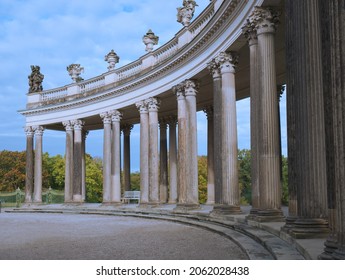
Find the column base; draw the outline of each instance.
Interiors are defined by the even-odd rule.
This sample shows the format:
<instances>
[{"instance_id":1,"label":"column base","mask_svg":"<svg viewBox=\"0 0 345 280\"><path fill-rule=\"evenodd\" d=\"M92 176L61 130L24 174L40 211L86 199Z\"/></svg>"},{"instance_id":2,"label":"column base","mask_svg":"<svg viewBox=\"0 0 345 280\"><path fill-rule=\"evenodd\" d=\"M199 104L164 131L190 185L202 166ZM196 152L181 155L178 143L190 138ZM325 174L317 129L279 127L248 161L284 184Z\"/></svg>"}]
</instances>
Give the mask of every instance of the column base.
<instances>
[{"instance_id":1,"label":"column base","mask_svg":"<svg viewBox=\"0 0 345 280\"><path fill-rule=\"evenodd\" d=\"M334 258L334 254L335 252L338 248L336 241L337 240L333 240L329 239L323 244L325 245L324 252L319 255L318 258L318 259L323 260L333 260Z\"/></svg>"},{"instance_id":2,"label":"column base","mask_svg":"<svg viewBox=\"0 0 345 280\"><path fill-rule=\"evenodd\" d=\"M249 216L248 214L245 218L247 220L255 220L256 215L257 216L259 209L260 208L256 208L252 207L250 210Z\"/></svg>"},{"instance_id":3,"label":"column base","mask_svg":"<svg viewBox=\"0 0 345 280\"><path fill-rule=\"evenodd\" d=\"M168 204L176 204L177 202L177 200L170 200L169 199Z\"/></svg>"},{"instance_id":4,"label":"column base","mask_svg":"<svg viewBox=\"0 0 345 280\"><path fill-rule=\"evenodd\" d=\"M299 218L295 216L288 216L287 218L286 216L286 221L285 225L281 228L282 231L288 233L294 226L295 221Z\"/></svg>"},{"instance_id":5,"label":"column base","mask_svg":"<svg viewBox=\"0 0 345 280\"><path fill-rule=\"evenodd\" d=\"M252 219L256 221L261 223L266 222L284 222L285 220L285 218L281 209L258 209L256 213L251 216Z\"/></svg>"},{"instance_id":6,"label":"column base","mask_svg":"<svg viewBox=\"0 0 345 280\"><path fill-rule=\"evenodd\" d=\"M73 202L76 203L82 203L83 202L82 195L80 194L74 194L73 197Z\"/></svg>"},{"instance_id":7,"label":"column base","mask_svg":"<svg viewBox=\"0 0 345 280\"><path fill-rule=\"evenodd\" d=\"M294 222L293 220L287 225L283 227L283 231L287 233L292 237L296 239L315 238L324 238L328 236L329 232L328 221L327 221L323 219L310 219L297 217Z\"/></svg>"},{"instance_id":8,"label":"column base","mask_svg":"<svg viewBox=\"0 0 345 280\"><path fill-rule=\"evenodd\" d=\"M218 205L220 204L213 206L213 209L210 214L213 215L233 215L242 214L242 212L240 206L230 205Z\"/></svg>"},{"instance_id":9,"label":"column base","mask_svg":"<svg viewBox=\"0 0 345 280\"><path fill-rule=\"evenodd\" d=\"M173 212L178 213L184 213L189 211L194 210L200 209L200 205L198 204L193 204L181 203L177 203L175 209L174 207Z\"/></svg>"}]
</instances>

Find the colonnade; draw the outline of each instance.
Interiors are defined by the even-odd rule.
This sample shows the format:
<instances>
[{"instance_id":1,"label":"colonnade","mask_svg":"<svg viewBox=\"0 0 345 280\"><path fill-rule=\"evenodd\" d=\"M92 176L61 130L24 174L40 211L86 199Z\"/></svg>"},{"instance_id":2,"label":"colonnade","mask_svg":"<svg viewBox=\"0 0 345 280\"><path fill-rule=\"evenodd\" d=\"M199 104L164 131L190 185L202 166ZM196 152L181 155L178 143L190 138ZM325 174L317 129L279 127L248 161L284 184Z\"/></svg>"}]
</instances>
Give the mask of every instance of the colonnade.
<instances>
[{"instance_id":1,"label":"colonnade","mask_svg":"<svg viewBox=\"0 0 345 280\"><path fill-rule=\"evenodd\" d=\"M343 66L337 64L337 59L343 58L343 44L344 38L338 18L344 18L341 7L334 0L322 4L316 1L292 1L286 1L287 24L286 29L287 85L289 173L289 213L283 230L294 237L324 236L331 229L332 233L327 242L323 258L344 258L344 188L341 183L344 177L343 167L343 109L336 105L342 103L343 84L338 73L345 73ZM198 187L196 98L199 88L199 81L189 78L172 87L172 93L176 96L177 110L176 115L166 117L160 109L161 100L157 97L151 97L136 103L140 118L140 176L141 206L154 206L164 203L176 203L176 212L199 208ZM275 36L280 14L271 8L256 7L241 30L248 43L250 62L250 99L252 208L246 219L260 222L285 221L281 207L281 157L279 103L277 92L275 49ZM213 102L203 109L207 115L208 131L208 189L207 204L214 205L212 215L241 214L237 161L236 86L236 67L240 58L236 52L220 51L207 65L213 80ZM100 114L104 125L103 187L103 203L119 204L121 200L120 157L120 138L122 129L124 137L124 190L130 189L130 146L129 136L133 124L121 124L122 114L118 109ZM66 130L66 163L65 202L82 202L85 189L85 139L82 119L62 123ZM26 127L27 147L26 202L41 203L42 181L42 144L43 126ZM169 136L169 148L167 142Z\"/></svg>"},{"instance_id":2,"label":"colonnade","mask_svg":"<svg viewBox=\"0 0 345 280\"><path fill-rule=\"evenodd\" d=\"M199 208L198 188L196 96L199 88L199 81L192 79L188 79L172 87L172 94L176 95L177 109L177 116L159 116L160 102L159 97L151 97L136 103L140 118L140 177L141 205L156 205L169 202L178 204L176 209L185 210ZM280 205L280 176L279 121L276 90L274 48L274 35L277 16L272 10L257 8L243 30L249 42L251 57L251 101L252 125L253 181L253 207L250 217L260 221L269 220L279 220L283 217ZM240 213L240 193L238 181L237 150L238 151L236 106L235 71L239 58L236 52L220 52L207 65L213 80L213 103L204 108L208 121L208 192L207 203L214 206L213 214L233 214ZM123 183L125 191L130 188L130 145L129 136L133 125L122 123L122 113L118 110L112 110L100 114L103 124L104 133L103 162L103 203L121 204L121 166L120 137L122 129L124 137L124 176ZM84 121L80 120L62 122L66 130L66 161L65 202L82 202L85 198L85 139L83 135ZM27 193L30 193L30 182L34 181L37 191L34 202L41 202L38 198L42 183L39 178L41 171L41 152L36 151L34 164L28 166L27 182L28 181ZM37 132L36 149L41 151L42 133ZM32 142L32 131L28 128L28 152ZM29 169L35 166L35 177L33 181ZM169 125L169 150L167 146L167 129ZM32 161L33 155L28 153L28 164ZM262 69L261 73L254 69ZM176 136L176 126L179 130Z\"/></svg>"}]
</instances>

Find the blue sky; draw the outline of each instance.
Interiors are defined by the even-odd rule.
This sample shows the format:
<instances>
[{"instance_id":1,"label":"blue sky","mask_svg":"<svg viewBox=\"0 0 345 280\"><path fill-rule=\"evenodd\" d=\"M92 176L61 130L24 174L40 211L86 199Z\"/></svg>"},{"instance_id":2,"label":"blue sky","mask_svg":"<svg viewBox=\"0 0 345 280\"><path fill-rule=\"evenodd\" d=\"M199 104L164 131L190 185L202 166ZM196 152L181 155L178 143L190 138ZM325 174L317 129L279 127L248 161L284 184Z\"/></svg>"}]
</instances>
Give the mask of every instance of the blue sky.
<instances>
[{"instance_id":1,"label":"blue sky","mask_svg":"<svg viewBox=\"0 0 345 280\"><path fill-rule=\"evenodd\" d=\"M66 70L66 66L72 63L80 63L85 69L82 77L86 79L99 75L107 71L107 64L104 60L104 56L113 48L120 57L120 62L116 67L125 65L145 54L145 46L142 42L142 36L151 28L159 38L159 46L167 42L181 29L182 25L176 21L176 8L182 5L183 0L171 0L167 1L157 0L58 0L54 1L32 0L0 0L0 140L0 150L25 150L25 135L23 129L26 120L17 111L26 107L26 94L28 90L28 76L31 72L30 65L39 65L45 77L43 84L44 89L50 89L71 83L71 79ZM250 148L249 99L237 102L238 124L238 138L239 148ZM45 131L43 150L53 155L58 154L64 154L65 134L60 132ZM87 152L94 156L102 156L103 131L92 131L87 138ZM203 112L198 112L198 150L201 155L206 154L206 119ZM136 171L139 167L138 155L139 151L139 126L133 129L131 141L132 151L132 169ZM283 153L286 154L285 94L281 102L282 122ZM209 4L209 0L198 0L194 18Z\"/></svg>"}]
</instances>

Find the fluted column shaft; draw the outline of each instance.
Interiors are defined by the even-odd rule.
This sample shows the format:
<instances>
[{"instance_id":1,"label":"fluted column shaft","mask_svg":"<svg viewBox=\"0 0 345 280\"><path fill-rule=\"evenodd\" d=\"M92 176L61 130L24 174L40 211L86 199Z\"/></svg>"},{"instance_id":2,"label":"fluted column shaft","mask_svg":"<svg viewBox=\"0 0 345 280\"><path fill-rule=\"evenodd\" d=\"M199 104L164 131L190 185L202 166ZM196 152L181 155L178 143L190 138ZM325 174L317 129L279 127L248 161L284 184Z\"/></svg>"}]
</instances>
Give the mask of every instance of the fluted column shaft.
<instances>
[{"instance_id":1,"label":"fluted column shaft","mask_svg":"<svg viewBox=\"0 0 345 280\"><path fill-rule=\"evenodd\" d=\"M111 148L111 144L112 132L111 128L112 122L111 116L112 115L107 112L100 115L103 120L104 129L103 148L103 203L110 203L111 201Z\"/></svg>"},{"instance_id":2,"label":"fluted column shaft","mask_svg":"<svg viewBox=\"0 0 345 280\"><path fill-rule=\"evenodd\" d=\"M218 140L223 138L222 137L222 83L220 71L218 63L214 59L208 64L208 68L213 78L213 123L214 129L213 133L214 153L214 178L215 204L221 204L222 196L223 191L222 190L223 183L222 176L222 143Z\"/></svg>"},{"instance_id":3,"label":"fluted column shaft","mask_svg":"<svg viewBox=\"0 0 345 280\"><path fill-rule=\"evenodd\" d=\"M236 98L235 85L235 70L236 58L233 57L233 62L227 59L221 63L220 67L222 79L222 112L223 116L222 139L223 156L222 160L223 174L223 198L222 203L225 204L239 207L239 197L240 199L238 180L238 167L237 163L238 159L237 130Z\"/></svg>"},{"instance_id":4,"label":"fluted column shaft","mask_svg":"<svg viewBox=\"0 0 345 280\"><path fill-rule=\"evenodd\" d=\"M173 204L177 202L178 193L177 192L177 155L176 134L176 126L177 120L176 116L172 116L168 118L169 130L169 203Z\"/></svg>"},{"instance_id":5,"label":"fluted column shaft","mask_svg":"<svg viewBox=\"0 0 345 280\"><path fill-rule=\"evenodd\" d=\"M237 127L236 104L235 77L235 69L238 59L238 54L231 52L221 52L209 65L209 69L211 69L215 80L215 75L219 70L221 78L221 89L216 88L214 99L214 111L220 110L220 113L214 115L214 122L215 126L214 131L214 140L220 142L215 147L215 152L214 156L215 164L215 176L222 176L221 180L216 179L215 183L216 193L216 204L214 208L214 212L223 214L232 213L240 213L240 207L239 203L240 199L238 180L238 171L237 156L238 152L237 141ZM221 164L216 163L217 160L221 160ZM220 124L215 125L219 120ZM220 128L220 132L215 131ZM216 136L222 137L217 139ZM221 166L220 170L217 169ZM214 68L220 68L217 70Z\"/></svg>"},{"instance_id":6,"label":"fluted column shaft","mask_svg":"<svg viewBox=\"0 0 345 280\"><path fill-rule=\"evenodd\" d=\"M85 201L86 197L86 138L88 134L88 131L84 131L83 129L82 134L82 201Z\"/></svg>"},{"instance_id":7,"label":"fluted column shaft","mask_svg":"<svg viewBox=\"0 0 345 280\"><path fill-rule=\"evenodd\" d=\"M215 181L214 174L214 131L213 108L214 107L210 106L204 109L204 111L207 116L207 200L206 204L214 205L215 201L215 194L214 179Z\"/></svg>"},{"instance_id":8,"label":"fluted column shaft","mask_svg":"<svg viewBox=\"0 0 345 280\"><path fill-rule=\"evenodd\" d=\"M34 150L33 152L34 146L34 133L33 128L29 126L25 128L26 136L26 170L25 191L25 202L27 203L31 203L32 201L32 195L34 187Z\"/></svg>"},{"instance_id":9,"label":"fluted column shaft","mask_svg":"<svg viewBox=\"0 0 345 280\"><path fill-rule=\"evenodd\" d=\"M149 203L149 117L147 103L148 102L142 101L135 104L139 110L140 114L140 187L141 195L140 204L145 204Z\"/></svg>"},{"instance_id":10,"label":"fluted column shaft","mask_svg":"<svg viewBox=\"0 0 345 280\"><path fill-rule=\"evenodd\" d=\"M188 124L187 137L187 173L188 186L187 195L188 204L192 207L196 207L199 203L198 196L198 167L197 144L197 136L196 99L197 89L198 85L196 81L192 80L185 80L185 95L187 111L187 120Z\"/></svg>"},{"instance_id":11,"label":"fluted column shaft","mask_svg":"<svg viewBox=\"0 0 345 280\"><path fill-rule=\"evenodd\" d=\"M320 13L319 1L287 1L287 46L287 62L291 67L287 69L287 111L293 115L288 118L288 140L294 141L294 151L289 144L288 154L292 154L294 161L292 173L293 177L289 177L289 184L295 184L297 192L297 218L294 223L294 227L289 232L296 237L316 236L327 232L327 222L323 219L327 218L327 197L326 188L327 184L326 173L326 155L324 113L324 103L321 46Z\"/></svg>"},{"instance_id":12,"label":"fluted column shaft","mask_svg":"<svg viewBox=\"0 0 345 280\"><path fill-rule=\"evenodd\" d=\"M187 204L187 160L187 131L188 127L187 120L187 109L183 86L181 83L173 88L174 91L177 97L178 122L178 175L177 179L178 193L178 205L182 205Z\"/></svg>"},{"instance_id":13,"label":"fluted column shaft","mask_svg":"<svg viewBox=\"0 0 345 280\"><path fill-rule=\"evenodd\" d=\"M33 202L37 203L41 203L42 201L42 158L43 154L42 145L42 141L44 128L41 126L37 126L35 127L34 128L36 141L35 142L35 155L34 176L34 195Z\"/></svg>"},{"instance_id":14,"label":"fluted column shaft","mask_svg":"<svg viewBox=\"0 0 345 280\"><path fill-rule=\"evenodd\" d=\"M66 202L70 202L72 201L73 189L73 154L74 138L73 133L74 129L73 125L70 120L62 124L65 126L66 133L66 137L65 158L65 185L64 196L65 194L64 201Z\"/></svg>"},{"instance_id":15,"label":"fluted column shaft","mask_svg":"<svg viewBox=\"0 0 345 280\"><path fill-rule=\"evenodd\" d=\"M323 68L323 72L325 115L326 137L327 185L327 191L330 234L325 243L324 253L318 258L325 259L336 259L345 260L345 154L345 133L344 129L345 123L345 100L344 96L345 88L345 17L345 0L330 0L328 1L320 1L321 15L322 43L323 51L322 55Z\"/></svg>"},{"instance_id":16,"label":"fluted column shaft","mask_svg":"<svg viewBox=\"0 0 345 280\"><path fill-rule=\"evenodd\" d=\"M256 219L260 221L279 221L283 220L283 214L281 210L281 187L280 173L281 175L280 154L279 124L277 91L276 76L274 37L279 14L269 8L256 7L248 21L254 26L257 33L260 75L260 101L259 118L260 122L259 127L259 176L260 187L259 191L260 197L260 209L257 213Z\"/></svg>"},{"instance_id":17,"label":"fluted column shaft","mask_svg":"<svg viewBox=\"0 0 345 280\"><path fill-rule=\"evenodd\" d=\"M149 122L149 204L159 204L160 202L159 176L159 162L158 139L158 116L159 102L157 98L148 98Z\"/></svg>"},{"instance_id":18,"label":"fluted column shaft","mask_svg":"<svg viewBox=\"0 0 345 280\"><path fill-rule=\"evenodd\" d=\"M111 161L111 203L121 203L121 152L120 148L121 142L121 137L120 122L122 118L122 114L116 110L112 113L112 138Z\"/></svg>"},{"instance_id":19,"label":"fluted column shaft","mask_svg":"<svg viewBox=\"0 0 345 280\"><path fill-rule=\"evenodd\" d=\"M126 124L125 126L124 124L122 128L123 132L123 175L124 189L125 191L129 191L131 187L130 176L130 134L131 130L133 127L133 125Z\"/></svg>"},{"instance_id":20,"label":"fluted column shaft","mask_svg":"<svg viewBox=\"0 0 345 280\"><path fill-rule=\"evenodd\" d=\"M159 125L160 129L160 182L160 201L165 204L168 200L168 164L167 143L167 124L165 119L160 119Z\"/></svg>"},{"instance_id":21,"label":"fluted column shaft","mask_svg":"<svg viewBox=\"0 0 345 280\"><path fill-rule=\"evenodd\" d=\"M258 43L257 36L255 28L248 20L243 28L243 32L248 41L250 57L250 118L251 152L251 197L252 203L251 215L255 215L255 214L259 208L259 184L260 186L259 179L259 141L260 113L261 106L260 103L260 74L259 70L258 49Z\"/></svg>"},{"instance_id":22,"label":"fluted column shaft","mask_svg":"<svg viewBox=\"0 0 345 280\"><path fill-rule=\"evenodd\" d=\"M77 120L73 121L74 125L74 145L73 154L74 152L73 161L74 166L73 175L73 201L76 202L82 202L82 148L82 131L84 123L82 120Z\"/></svg>"}]
</instances>

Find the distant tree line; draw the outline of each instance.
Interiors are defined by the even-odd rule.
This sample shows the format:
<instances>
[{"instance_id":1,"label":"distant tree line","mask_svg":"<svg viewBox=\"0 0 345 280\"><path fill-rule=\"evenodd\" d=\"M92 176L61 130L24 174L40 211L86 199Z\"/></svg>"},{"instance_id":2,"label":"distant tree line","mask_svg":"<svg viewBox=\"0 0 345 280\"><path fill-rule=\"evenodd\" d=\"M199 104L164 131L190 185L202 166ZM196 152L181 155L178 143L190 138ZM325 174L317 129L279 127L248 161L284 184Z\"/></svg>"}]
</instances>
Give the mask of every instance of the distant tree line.
<instances>
[{"instance_id":1,"label":"distant tree line","mask_svg":"<svg viewBox=\"0 0 345 280\"><path fill-rule=\"evenodd\" d=\"M26 152L7 151L0 151L0 192L12 192L18 188L25 190L25 170ZM102 160L103 159L86 154L86 202L102 202L102 197L103 181ZM47 153L43 154L43 188L47 189L50 187L55 190L63 190L65 177L65 161L62 155L51 156ZM238 151L239 185L241 193L241 204L251 204L251 167L250 163L251 159L250 150L244 149ZM199 200L201 204L207 201L207 156L198 156L198 168ZM282 156L282 203L288 205L288 186L287 177L288 173L287 158ZM135 172L131 174L131 188L134 190L140 190L140 172Z\"/></svg>"}]
</instances>

